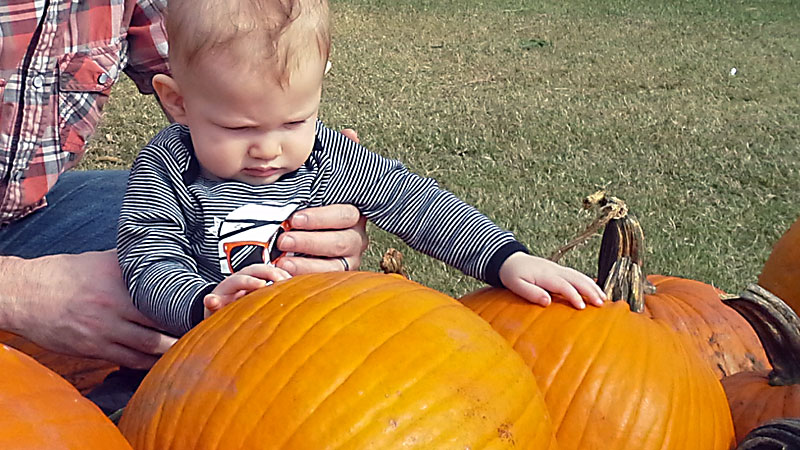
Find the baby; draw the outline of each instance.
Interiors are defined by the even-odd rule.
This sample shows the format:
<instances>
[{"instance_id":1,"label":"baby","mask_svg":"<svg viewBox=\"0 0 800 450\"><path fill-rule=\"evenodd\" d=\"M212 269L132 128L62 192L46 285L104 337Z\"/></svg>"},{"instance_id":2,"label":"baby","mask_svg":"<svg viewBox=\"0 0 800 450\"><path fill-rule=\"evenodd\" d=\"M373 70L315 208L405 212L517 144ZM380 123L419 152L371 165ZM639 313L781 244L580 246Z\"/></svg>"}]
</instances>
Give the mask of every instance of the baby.
<instances>
[{"instance_id":1,"label":"baby","mask_svg":"<svg viewBox=\"0 0 800 450\"><path fill-rule=\"evenodd\" d=\"M563 294L576 308L602 304L604 293L588 276L533 255L511 235L430 179L409 172L400 162L383 158L324 126L318 119L323 78L330 51L329 11L326 0L170 0L167 23L172 76L157 75L152 82L163 106L176 123L162 130L139 154L133 166L119 221L118 249L121 268L136 306L172 333L182 334L218 309L266 283L288 278L289 274L271 264L281 256L273 245L287 218L297 209L341 203L353 204L374 224L402 238L408 245L493 285L504 286L533 303L549 304L551 291Z\"/></svg>"}]
</instances>

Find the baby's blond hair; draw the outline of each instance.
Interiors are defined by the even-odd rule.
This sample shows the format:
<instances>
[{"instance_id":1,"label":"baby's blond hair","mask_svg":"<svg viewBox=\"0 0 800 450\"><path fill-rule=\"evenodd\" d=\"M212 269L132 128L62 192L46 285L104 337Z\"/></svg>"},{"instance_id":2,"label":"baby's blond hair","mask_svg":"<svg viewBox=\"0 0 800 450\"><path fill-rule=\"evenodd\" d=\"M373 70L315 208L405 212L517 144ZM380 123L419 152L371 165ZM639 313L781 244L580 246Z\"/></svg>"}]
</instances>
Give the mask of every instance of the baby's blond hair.
<instances>
[{"instance_id":1,"label":"baby's blond hair","mask_svg":"<svg viewBox=\"0 0 800 450\"><path fill-rule=\"evenodd\" d=\"M276 75L279 82L285 84L294 70L310 56L317 56L326 62L330 51L329 13L327 0L170 0L168 4L167 21L167 31L169 38L169 55L173 73L191 69L194 62L204 55L219 52L233 52L234 59L242 59L242 69L251 70L262 74L265 70Z\"/></svg>"}]
</instances>

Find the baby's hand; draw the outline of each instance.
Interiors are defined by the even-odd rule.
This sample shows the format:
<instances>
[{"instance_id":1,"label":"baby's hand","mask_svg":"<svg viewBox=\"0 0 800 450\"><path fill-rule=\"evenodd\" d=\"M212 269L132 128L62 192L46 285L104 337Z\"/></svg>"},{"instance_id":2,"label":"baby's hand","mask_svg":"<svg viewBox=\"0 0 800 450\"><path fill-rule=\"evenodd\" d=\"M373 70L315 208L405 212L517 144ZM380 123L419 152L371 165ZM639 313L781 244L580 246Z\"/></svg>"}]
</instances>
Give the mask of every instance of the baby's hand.
<instances>
[{"instance_id":1,"label":"baby's hand","mask_svg":"<svg viewBox=\"0 0 800 450\"><path fill-rule=\"evenodd\" d=\"M229 276L220 283L217 286L213 291L205 296L203 301L205 309L203 317L207 318L211 315L225 306L237 300L241 297L259 288L266 286L268 281L278 281L291 278L290 274L284 270L274 266L265 264L255 264L247 267L236 273Z\"/></svg>"},{"instance_id":2,"label":"baby's hand","mask_svg":"<svg viewBox=\"0 0 800 450\"><path fill-rule=\"evenodd\" d=\"M502 265L499 274L504 286L530 302L545 306L550 304L551 298L548 292L561 294L575 307L579 309L585 308L584 298L588 303L598 306L602 305L606 295L597 284L590 278L575 270L545 259L519 252L510 256Z\"/></svg>"}]
</instances>

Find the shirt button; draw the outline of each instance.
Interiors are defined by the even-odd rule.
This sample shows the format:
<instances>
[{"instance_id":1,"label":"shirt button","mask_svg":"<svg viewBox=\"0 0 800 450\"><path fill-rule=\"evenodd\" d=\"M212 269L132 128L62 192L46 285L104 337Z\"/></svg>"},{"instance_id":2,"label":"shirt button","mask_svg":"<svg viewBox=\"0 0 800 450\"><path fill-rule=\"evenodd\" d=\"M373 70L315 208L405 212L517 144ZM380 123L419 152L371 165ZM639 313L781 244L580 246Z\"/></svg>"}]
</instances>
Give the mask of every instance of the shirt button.
<instances>
[{"instance_id":1,"label":"shirt button","mask_svg":"<svg viewBox=\"0 0 800 450\"><path fill-rule=\"evenodd\" d=\"M42 75L38 75L33 78L32 83L35 88L41 88L44 84L44 78Z\"/></svg>"},{"instance_id":2,"label":"shirt button","mask_svg":"<svg viewBox=\"0 0 800 450\"><path fill-rule=\"evenodd\" d=\"M99 84L104 84L109 80L109 76L105 73L101 73L98 77L97 81L98 81Z\"/></svg>"}]
</instances>

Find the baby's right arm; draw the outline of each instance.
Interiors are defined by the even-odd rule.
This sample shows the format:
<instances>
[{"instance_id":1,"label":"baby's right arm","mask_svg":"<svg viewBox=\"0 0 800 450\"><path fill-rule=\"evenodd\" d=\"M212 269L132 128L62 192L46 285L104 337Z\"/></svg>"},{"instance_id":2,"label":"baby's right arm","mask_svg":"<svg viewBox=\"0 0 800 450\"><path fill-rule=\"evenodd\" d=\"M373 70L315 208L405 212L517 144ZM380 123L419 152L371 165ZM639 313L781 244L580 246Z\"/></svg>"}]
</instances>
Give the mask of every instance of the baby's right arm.
<instances>
[{"instance_id":1,"label":"baby's right arm","mask_svg":"<svg viewBox=\"0 0 800 450\"><path fill-rule=\"evenodd\" d=\"M595 306L601 306L605 299L605 293L591 278L575 270L545 259L518 252L507 258L500 268L500 277L504 286L518 295L533 303L545 306L549 305L551 301L550 293L556 293L560 294L577 309L584 309L586 302Z\"/></svg>"}]
</instances>

